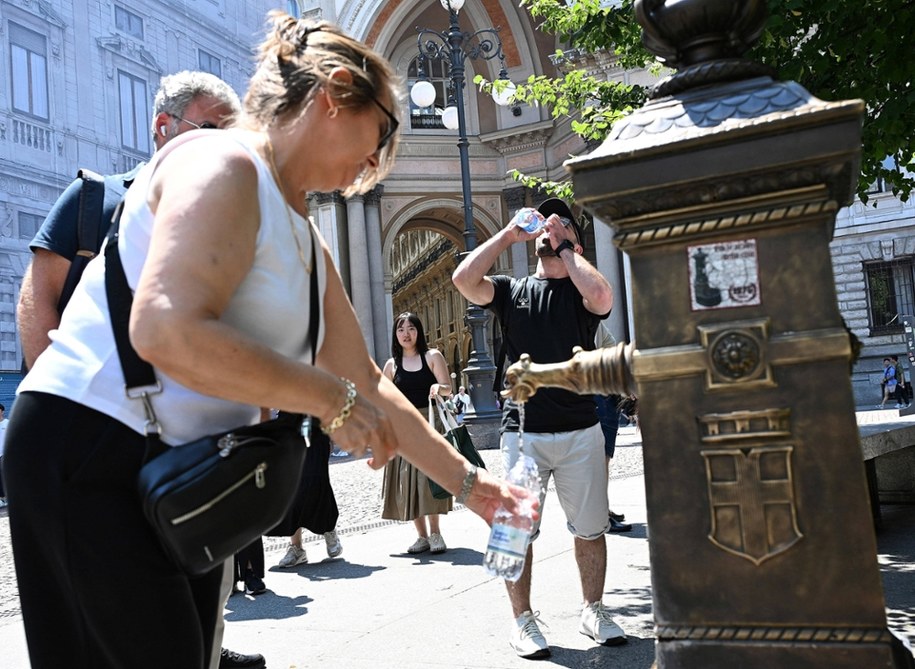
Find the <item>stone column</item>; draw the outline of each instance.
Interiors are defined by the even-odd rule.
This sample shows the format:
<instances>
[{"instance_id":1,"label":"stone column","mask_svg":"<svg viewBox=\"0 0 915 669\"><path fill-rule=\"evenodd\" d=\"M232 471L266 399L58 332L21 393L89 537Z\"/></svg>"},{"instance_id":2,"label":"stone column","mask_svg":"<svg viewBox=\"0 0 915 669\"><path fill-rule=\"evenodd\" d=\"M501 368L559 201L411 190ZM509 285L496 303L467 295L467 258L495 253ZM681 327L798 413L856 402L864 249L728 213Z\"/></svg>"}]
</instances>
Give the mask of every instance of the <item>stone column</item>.
<instances>
[{"instance_id":1,"label":"stone column","mask_svg":"<svg viewBox=\"0 0 915 669\"><path fill-rule=\"evenodd\" d=\"M391 315L387 307L391 297L385 295L384 268L381 227L380 200L384 189L383 185L378 185L372 190L364 195L367 251L371 299L374 349L376 362L381 366L390 355L390 333L392 325L387 325Z\"/></svg>"},{"instance_id":2,"label":"stone column","mask_svg":"<svg viewBox=\"0 0 915 669\"><path fill-rule=\"evenodd\" d=\"M853 351L838 309L829 248L837 209L851 202L858 177L862 101L820 101L796 83L777 81L768 69L740 57L763 31L766 3L755 0L635 0L647 47L679 71L655 87L648 104L614 125L606 141L591 154L569 161L577 202L616 228L614 243L631 257L637 349L628 365L639 394L648 513L653 605L657 628L657 666L661 669L764 669L914 667L913 657L888 629L849 375Z\"/></svg>"},{"instance_id":3,"label":"stone column","mask_svg":"<svg viewBox=\"0 0 915 669\"><path fill-rule=\"evenodd\" d=\"M350 292L348 237L346 227L346 211L343 198L339 192L331 193L313 193L310 199L314 214L315 222L329 246L333 260L339 272L346 291Z\"/></svg>"},{"instance_id":4,"label":"stone column","mask_svg":"<svg viewBox=\"0 0 915 669\"><path fill-rule=\"evenodd\" d=\"M613 239L614 233L611 227L595 217L594 228L595 247L604 251L596 255L596 266L598 270L610 283L614 294L614 305L610 315L604 322L617 341L622 341L626 339L627 328L626 319L626 304L625 285L622 280L620 252L613 246Z\"/></svg>"},{"instance_id":5,"label":"stone column","mask_svg":"<svg viewBox=\"0 0 915 669\"><path fill-rule=\"evenodd\" d=\"M375 351L371 285L367 246L366 213L363 195L354 195L346 200L348 247L350 263L350 296L370 355L375 358Z\"/></svg>"}]
</instances>

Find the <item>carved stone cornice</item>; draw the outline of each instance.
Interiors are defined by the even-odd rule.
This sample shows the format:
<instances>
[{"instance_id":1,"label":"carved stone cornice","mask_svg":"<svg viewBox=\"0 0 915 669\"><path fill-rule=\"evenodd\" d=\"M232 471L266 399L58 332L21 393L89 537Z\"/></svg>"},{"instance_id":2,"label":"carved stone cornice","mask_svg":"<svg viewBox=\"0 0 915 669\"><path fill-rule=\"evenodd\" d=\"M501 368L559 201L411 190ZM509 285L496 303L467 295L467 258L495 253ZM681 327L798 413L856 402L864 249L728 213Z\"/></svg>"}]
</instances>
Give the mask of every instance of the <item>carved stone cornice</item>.
<instances>
[{"instance_id":1,"label":"carved stone cornice","mask_svg":"<svg viewBox=\"0 0 915 669\"><path fill-rule=\"evenodd\" d=\"M327 193L317 192L311 193L311 196L318 206L329 204L340 205L345 203L345 199L339 191L333 191L335 192Z\"/></svg>"},{"instance_id":2,"label":"carved stone cornice","mask_svg":"<svg viewBox=\"0 0 915 669\"><path fill-rule=\"evenodd\" d=\"M139 63L149 68L158 73L164 72L153 55L144 47L132 41L125 39L118 35L109 35L96 38L96 42L99 47Z\"/></svg>"},{"instance_id":3,"label":"carved stone cornice","mask_svg":"<svg viewBox=\"0 0 915 669\"><path fill-rule=\"evenodd\" d=\"M522 126L480 136L481 142L504 155L543 148L553 134L555 126L552 121L541 122L541 123Z\"/></svg>"},{"instance_id":4,"label":"carved stone cornice","mask_svg":"<svg viewBox=\"0 0 915 669\"><path fill-rule=\"evenodd\" d=\"M385 188L382 184L378 184L371 190L364 194L364 200L366 205L371 206L376 206L380 204L380 200Z\"/></svg>"},{"instance_id":5,"label":"carved stone cornice","mask_svg":"<svg viewBox=\"0 0 915 669\"><path fill-rule=\"evenodd\" d=\"M587 74L592 75L599 73L622 72L623 68L619 64L619 57L614 53L605 49L600 49L590 52L577 48L563 49L561 57L554 54L549 55L550 62L562 73L566 74L574 70L585 70Z\"/></svg>"},{"instance_id":6,"label":"carved stone cornice","mask_svg":"<svg viewBox=\"0 0 915 669\"><path fill-rule=\"evenodd\" d=\"M448 136L447 141L438 138L435 142L425 141L416 141L415 137L403 142L398 147L397 158L405 158L442 157L458 159L459 155L455 148L454 138ZM493 157L493 152L491 148L482 144L474 138L468 138L468 156L472 158L487 157Z\"/></svg>"}]
</instances>

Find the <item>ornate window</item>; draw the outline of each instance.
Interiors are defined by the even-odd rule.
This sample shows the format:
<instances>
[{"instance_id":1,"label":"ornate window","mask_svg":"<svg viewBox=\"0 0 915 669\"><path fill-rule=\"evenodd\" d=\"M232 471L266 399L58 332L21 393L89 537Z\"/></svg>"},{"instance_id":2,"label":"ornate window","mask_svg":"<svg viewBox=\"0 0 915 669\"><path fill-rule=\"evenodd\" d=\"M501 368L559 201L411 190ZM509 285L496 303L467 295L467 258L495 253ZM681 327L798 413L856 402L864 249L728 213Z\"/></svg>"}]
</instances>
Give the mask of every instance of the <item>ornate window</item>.
<instances>
[{"instance_id":1,"label":"ornate window","mask_svg":"<svg viewBox=\"0 0 915 669\"><path fill-rule=\"evenodd\" d=\"M869 263L865 265L869 318L872 335L901 331L902 326L899 315L915 315L915 263L911 257L885 262Z\"/></svg>"},{"instance_id":2,"label":"ornate window","mask_svg":"<svg viewBox=\"0 0 915 669\"><path fill-rule=\"evenodd\" d=\"M417 107L410 99L410 116L412 129L445 129L442 120L442 114L447 103L450 84L448 66L444 61L425 58L423 68L426 79L432 83L436 91L436 100L431 106L424 108ZM419 57L411 61L408 70L407 90L411 89L414 83L419 80Z\"/></svg>"},{"instance_id":3,"label":"ornate window","mask_svg":"<svg viewBox=\"0 0 915 669\"><path fill-rule=\"evenodd\" d=\"M9 25L11 69L12 103L13 110L44 120L49 120L49 105L47 59L47 41L45 36L16 24L11 21Z\"/></svg>"}]
</instances>

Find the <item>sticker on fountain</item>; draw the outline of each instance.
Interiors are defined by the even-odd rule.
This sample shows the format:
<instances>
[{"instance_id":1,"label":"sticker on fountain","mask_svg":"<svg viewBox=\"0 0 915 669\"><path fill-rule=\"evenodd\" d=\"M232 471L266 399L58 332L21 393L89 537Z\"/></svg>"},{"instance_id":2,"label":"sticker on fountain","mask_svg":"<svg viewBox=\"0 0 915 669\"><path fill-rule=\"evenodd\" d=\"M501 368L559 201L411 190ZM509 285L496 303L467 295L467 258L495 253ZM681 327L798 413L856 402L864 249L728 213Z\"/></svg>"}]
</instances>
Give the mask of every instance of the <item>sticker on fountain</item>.
<instances>
[{"instance_id":1,"label":"sticker on fountain","mask_svg":"<svg viewBox=\"0 0 915 669\"><path fill-rule=\"evenodd\" d=\"M690 284L691 308L694 311L729 308L757 305L761 303L759 279L759 266L755 239L749 239L691 246L687 247Z\"/></svg>"}]
</instances>

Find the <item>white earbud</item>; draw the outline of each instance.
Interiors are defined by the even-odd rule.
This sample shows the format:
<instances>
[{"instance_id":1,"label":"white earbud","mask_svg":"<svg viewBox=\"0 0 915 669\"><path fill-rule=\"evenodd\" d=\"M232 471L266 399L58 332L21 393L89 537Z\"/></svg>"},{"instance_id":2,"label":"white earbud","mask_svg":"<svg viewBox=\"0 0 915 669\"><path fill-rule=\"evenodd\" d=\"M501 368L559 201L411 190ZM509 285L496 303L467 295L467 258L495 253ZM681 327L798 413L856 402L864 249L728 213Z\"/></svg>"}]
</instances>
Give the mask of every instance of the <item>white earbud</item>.
<instances>
[{"instance_id":1,"label":"white earbud","mask_svg":"<svg viewBox=\"0 0 915 669\"><path fill-rule=\"evenodd\" d=\"M166 137L167 130L165 126L163 124L159 129L160 135L164 137L165 135Z\"/></svg>"}]
</instances>

